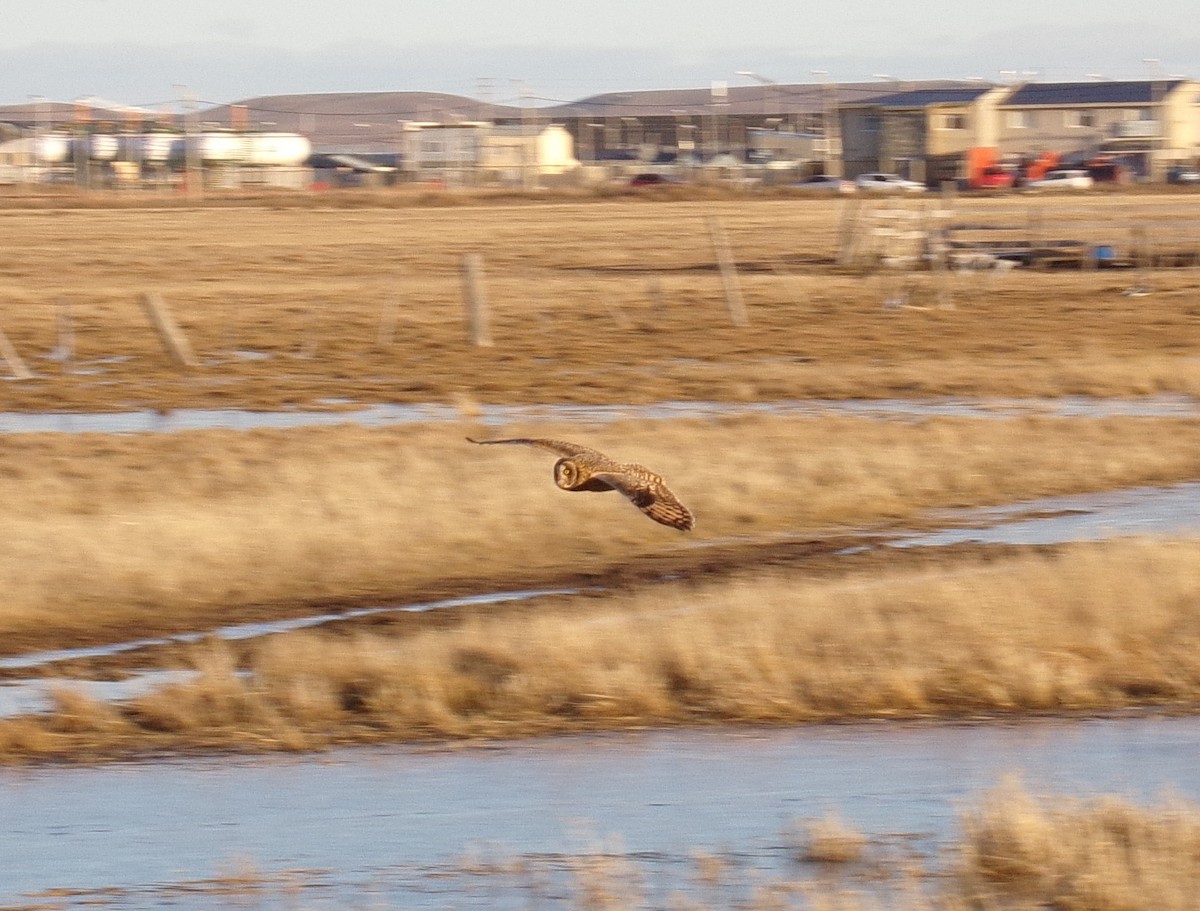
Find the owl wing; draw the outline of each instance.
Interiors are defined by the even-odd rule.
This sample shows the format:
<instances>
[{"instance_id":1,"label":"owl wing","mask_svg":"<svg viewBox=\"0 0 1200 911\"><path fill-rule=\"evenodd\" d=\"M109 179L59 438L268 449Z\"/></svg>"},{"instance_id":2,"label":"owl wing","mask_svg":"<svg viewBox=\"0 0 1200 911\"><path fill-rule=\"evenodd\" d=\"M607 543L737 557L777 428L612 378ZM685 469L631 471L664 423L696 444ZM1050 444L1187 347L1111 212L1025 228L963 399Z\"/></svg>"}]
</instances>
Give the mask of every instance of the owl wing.
<instances>
[{"instance_id":1,"label":"owl wing","mask_svg":"<svg viewBox=\"0 0 1200 911\"><path fill-rule=\"evenodd\" d=\"M670 490L659 476L641 466L627 465L620 470L595 472L593 478L609 485L622 494L650 518L659 523L681 530L691 530L694 526L694 516Z\"/></svg>"},{"instance_id":2,"label":"owl wing","mask_svg":"<svg viewBox=\"0 0 1200 911\"><path fill-rule=\"evenodd\" d=\"M606 456L596 450L581 445L559 440L543 438L513 438L489 440L476 440L467 436L467 441L481 445L506 444L515 444L532 446L544 449L565 457L583 456L599 463L615 464Z\"/></svg>"}]
</instances>

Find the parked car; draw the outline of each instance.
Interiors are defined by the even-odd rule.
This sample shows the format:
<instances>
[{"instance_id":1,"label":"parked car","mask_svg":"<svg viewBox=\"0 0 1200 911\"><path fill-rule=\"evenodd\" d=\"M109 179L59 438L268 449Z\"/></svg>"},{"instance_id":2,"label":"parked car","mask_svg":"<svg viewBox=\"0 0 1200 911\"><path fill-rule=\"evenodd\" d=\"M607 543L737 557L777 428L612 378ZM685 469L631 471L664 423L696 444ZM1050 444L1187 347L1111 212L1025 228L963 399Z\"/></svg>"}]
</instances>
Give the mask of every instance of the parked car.
<instances>
[{"instance_id":1,"label":"parked car","mask_svg":"<svg viewBox=\"0 0 1200 911\"><path fill-rule=\"evenodd\" d=\"M1167 182L1173 184L1200 184L1200 169L1188 166L1177 166L1170 169L1167 174Z\"/></svg>"},{"instance_id":2,"label":"parked car","mask_svg":"<svg viewBox=\"0 0 1200 911\"><path fill-rule=\"evenodd\" d=\"M830 175L813 175L802 180L787 185L791 189L810 191L822 191L846 193L854 192L856 188L853 182L845 179Z\"/></svg>"},{"instance_id":3,"label":"parked car","mask_svg":"<svg viewBox=\"0 0 1200 911\"><path fill-rule=\"evenodd\" d=\"M897 174L873 172L860 175L855 179L855 184L858 189L879 192L925 192L927 188L924 184L904 178Z\"/></svg>"},{"instance_id":4,"label":"parked car","mask_svg":"<svg viewBox=\"0 0 1200 911\"><path fill-rule=\"evenodd\" d=\"M635 175L629 182L629 187L655 187L680 184L678 180L670 176L654 172L648 172Z\"/></svg>"},{"instance_id":5,"label":"parked car","mask_svg":"<svg viewBox=\"0 0 1200 911\"><path fill-rule=\"evenodd\" d=\"M1032 190L1043 189L1087 189L1094 186L1095 181L1087 171L1082 169L1059 169L1049 171L1042 178L1025 182L1025 187Z\"/></svg>"}]
</instances>

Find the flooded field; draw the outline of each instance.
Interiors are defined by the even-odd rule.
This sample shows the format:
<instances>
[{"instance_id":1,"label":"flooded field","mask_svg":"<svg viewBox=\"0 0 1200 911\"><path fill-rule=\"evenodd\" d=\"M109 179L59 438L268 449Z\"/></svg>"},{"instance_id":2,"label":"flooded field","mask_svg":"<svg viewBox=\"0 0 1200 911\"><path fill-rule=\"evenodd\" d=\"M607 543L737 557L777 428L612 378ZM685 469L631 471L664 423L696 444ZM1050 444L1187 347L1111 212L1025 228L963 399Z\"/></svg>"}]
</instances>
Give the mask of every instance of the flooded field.
<instances>
[{"instance_id":1,"label":"flooded field","mask_svg":"<svg viewBox=\"0 0 1200 911\"><path fill-rule=\"evenodd\" d=\"M953 895L953 907L1092 907L1084 869L1082 892L1038 892L1005 871L962 872L970 857L994 856L967 807L1005 804L1016 835L1049 831L1017 796L987 796L1010 774L1033 796L1127 799L1124 809L1065 805L1035 857L1099 820L1080 855L1103 856L1118 822L1186 874L1193 809L1160 810L1159 800L1200 801L1200 518L1200 273L1190 268L913 272L899 305L870 261L838 262L843 211L835 200L718 197L712 199L320 208L279 204L115 209L1 206L0 326L27 367L0 381L0 589L0 908L664 908L921 907L911 893ZM661 473L698 518L688 535L650 523L618 495L580 496L556 488L545 454L468 445L463 437L545 436L580 442ZM1122 211L1181 219L1179 200L1105 194L1056 213L1053 199L957 201L962 224L1053 216L1099 244ZM472 347L465 331L460 260L469 251L483 255L495 345ZM138 307L145 292L159 292L198 355L195 367L177 368ZM732 320L705 221L717 217L730 237L748 320ZM1152 826L1178 819L1175 848Z\"/></svg>"}]
</instances>

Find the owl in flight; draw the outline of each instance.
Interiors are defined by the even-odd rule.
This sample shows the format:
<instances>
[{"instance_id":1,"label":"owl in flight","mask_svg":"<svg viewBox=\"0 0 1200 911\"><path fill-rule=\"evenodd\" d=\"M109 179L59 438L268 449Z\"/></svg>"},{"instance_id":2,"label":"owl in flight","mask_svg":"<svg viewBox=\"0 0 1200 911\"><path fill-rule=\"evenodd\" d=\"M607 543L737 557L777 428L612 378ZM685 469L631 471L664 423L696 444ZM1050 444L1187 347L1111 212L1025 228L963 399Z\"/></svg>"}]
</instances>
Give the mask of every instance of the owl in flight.
<instances>
[{"instance_id":1,"label":"owl in flight","mask_svg":"<svg viewBox=\"0 0 1200 911\"><path fill-rule=\"evenodd\" d=\"M542 438L517 438L490 440L475 440L468 437L468 441L482 445L517 444L542 448L560 456L554 467L555 484L564 490L602 492L616 489L654 521L681 530L691 530L694 526L694 516L673 494L660 476L638 464L617 462L596 450L569 442Z\"/></svg>"}]
</instances>

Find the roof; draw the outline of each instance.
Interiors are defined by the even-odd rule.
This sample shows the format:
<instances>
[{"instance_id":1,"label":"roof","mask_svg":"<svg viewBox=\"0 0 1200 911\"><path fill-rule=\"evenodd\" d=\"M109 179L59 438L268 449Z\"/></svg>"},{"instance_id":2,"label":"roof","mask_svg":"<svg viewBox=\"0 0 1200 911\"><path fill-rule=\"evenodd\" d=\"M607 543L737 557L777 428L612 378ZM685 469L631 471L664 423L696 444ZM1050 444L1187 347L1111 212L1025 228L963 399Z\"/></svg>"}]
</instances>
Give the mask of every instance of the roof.
<instances>
[{"instance_id":1,"label":"roof","mask_svg":"<svg viewBox=\"0 0 1200 911\"><path fill-rule=\"evenodd\" d=\"M1015 90L1003 103L1007 106L1113 104L1149 104L1161 99L1185 81L1180 79L1117 81L1095 81L1071 83L1028 83Z\"/></svg>"},{"instance_id":2,"label":"roof","mask_svg":"<svg viewBox=\"0 0 1200 911\"><path fill-rule=\"evenodd\" d=\"M554 118L597 117L661 117L710 115L716 111L740 116L759 115L767 108L773 114L787 115L820 113L832 104L853 104L880 95L880 82L861 83L776 83L728 86L723 96L715 99L711 88L648 90L607 93L540 110ZM937 80L921 86L938 87L960 84Z\"/></svg>"},{"instance_id":3,"label":"roof","mask_svg":"<svg viewBox=\"0 0 1200 911\"><path fill-rule=\"evenodd\" d=\"M866 100L865 104L887 108L922 108L934 105L949 104L969 104L993 90L994 86L988 85L975 85L968 87L942 87L924 88L882 95Z\"/></svg>"}]
</instances>

